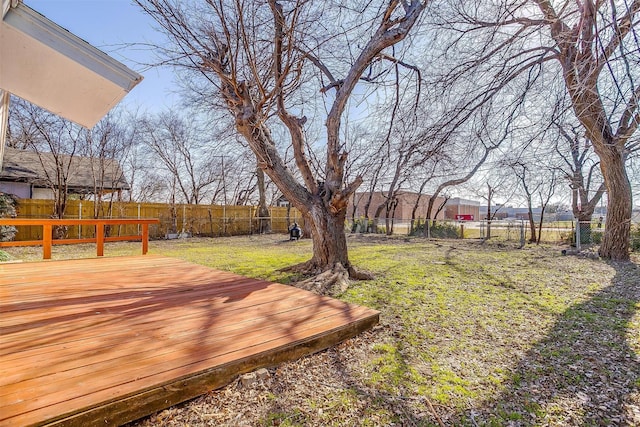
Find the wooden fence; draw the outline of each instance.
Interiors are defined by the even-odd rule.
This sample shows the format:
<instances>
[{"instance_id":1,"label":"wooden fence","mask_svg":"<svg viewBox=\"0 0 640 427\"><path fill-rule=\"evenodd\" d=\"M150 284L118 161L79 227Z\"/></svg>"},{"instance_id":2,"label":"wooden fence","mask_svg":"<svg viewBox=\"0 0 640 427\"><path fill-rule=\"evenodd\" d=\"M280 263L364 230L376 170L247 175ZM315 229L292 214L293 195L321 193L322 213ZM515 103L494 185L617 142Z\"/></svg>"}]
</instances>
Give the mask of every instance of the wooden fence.
<instances>
[{"instance_id":1,"label":"wooden fence","mask_svg":"<svg viewBox=\"0 0 640 427\"><path fill-rule=\"evenodd\" d=\"M225 236L255 234L262 232L261 221L269 223L272 232L287 233L289 225L295 221L302 223L301 214L296 209L291 208L288 216L286 207L269 207L270 217L261 219L256 216L257 207L253 206L190 205L178 204L113 202L111 209L106 201L98 218L158 218L161 223L149 225L149 238L156 239L178 237L182 235L199 236ZM17 218L52 218L54 200L47 200L20 199L17 209ZM70 200L67 205L64 219L85 219L94 218L94 203L90 201ZM54 237L80 238L93 238L95 233L94 227L84 227L73 225L54 231ZM42 240L42 227L20 226L14 240ZM110 227L105 230L106 236L116 236L138 234L140 231L136 225L119 225Z\"/></svg>"}]
</instances>

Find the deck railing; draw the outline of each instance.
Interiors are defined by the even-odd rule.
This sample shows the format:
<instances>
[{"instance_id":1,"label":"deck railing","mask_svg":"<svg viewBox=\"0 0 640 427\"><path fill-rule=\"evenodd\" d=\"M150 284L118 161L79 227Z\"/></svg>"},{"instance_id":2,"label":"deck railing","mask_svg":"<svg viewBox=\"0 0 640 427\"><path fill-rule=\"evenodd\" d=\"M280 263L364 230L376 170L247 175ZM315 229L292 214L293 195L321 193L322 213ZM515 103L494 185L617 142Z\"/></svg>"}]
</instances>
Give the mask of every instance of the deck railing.
<instances>
[{"instance_id":1,"label":"deck railing","mask_svg":"<svg viewBox=\"0 0 640 427\"><path fill-rule=\"evenodd\" d=\"M96 243L97 249L97 256L104 256L104 243L116 241L133 241L140 240L142 243L142 254L148 253L149 229L149 224L160 224L159 219L151 218L145 218L131 219L127 218L119 219L31 219L9 218L0 218L0 226L42 226L42 240L0 242L0 247L23 246L43 246L43 259L51 259L51 251L52 245L87 243ZM67 226L69 225L88 226L95 226L95 237L87 238L65 239L53 239L53 226ZM137 235L113 236L105 236L104 229L105 225L131 225L141 225L141 234Z\"/></svg>"}]
</instances>

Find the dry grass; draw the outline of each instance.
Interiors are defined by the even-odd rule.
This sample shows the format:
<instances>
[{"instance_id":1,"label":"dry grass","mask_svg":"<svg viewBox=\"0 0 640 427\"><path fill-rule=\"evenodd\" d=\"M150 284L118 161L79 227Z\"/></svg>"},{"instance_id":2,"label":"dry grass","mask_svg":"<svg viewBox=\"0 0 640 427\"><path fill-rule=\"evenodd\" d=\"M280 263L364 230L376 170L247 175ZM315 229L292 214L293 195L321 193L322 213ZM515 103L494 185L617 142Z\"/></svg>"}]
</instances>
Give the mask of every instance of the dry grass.
<instances>
[{"instance_id":1,"label":"dry grass","mask_svg":"<svg viewBox=\"0 0 640 427\"><path fill-rule=\"evenodd\" d=\"M640 425L640 270L637 263L613 264L588 257L562 256L558 247L528 247L520 251L506 244L481 244L471 241L431 241L355 235L349 239L351 259L357 266L376 273L376 280L354 283L340 298L381 310L381 325L332 349L270 369L271 379L246 388L239 382L133 423L137 426L295 426L467 425L528 426ZM310 257L310 242L285 242L281 236L249 237L152 242L151 251L251 276L286 282L297 279L277 270ZM57 247L53 258L92 256L93 246ZM134 254L140 249L137 244L115 244L107 246L106 255ZM17 258L38 259L38 250L17 248L10 251Z\"/></svg>"}]
</instances>

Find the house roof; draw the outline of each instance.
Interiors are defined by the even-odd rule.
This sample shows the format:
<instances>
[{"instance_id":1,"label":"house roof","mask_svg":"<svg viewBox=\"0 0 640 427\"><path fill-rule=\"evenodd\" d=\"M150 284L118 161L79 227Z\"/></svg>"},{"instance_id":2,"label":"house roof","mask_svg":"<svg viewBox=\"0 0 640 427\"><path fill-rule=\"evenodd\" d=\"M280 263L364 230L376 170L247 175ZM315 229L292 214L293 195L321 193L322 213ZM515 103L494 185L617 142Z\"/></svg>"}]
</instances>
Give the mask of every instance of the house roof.
<instances>
[{"instance_id":1,"label":"house roof","mask_svg":"<svg viewBox=\"0 0 640 427\"><path fill-rule=\"evenodd\" d=\"M96 188L109 191L130 189L118 162L113 159L103 159L87 157L62 155L60 159L64 165L69 165L67 182L69 191L76 193L93 193ZM4 161L0 173L0 181L26 182L38 187L49 188L52 182L56 181L55 157L50 153L41 153L5 147Z\"/></svg>"},{"instance_id":2,"label":"house roof","mask_svg":"<svg viewBox=\"0 0 640 427\"><path fill-rule=\"evenodd\" d=\"M2 0L2 17L0 27L0 88L58 115L88 128L92 127L136 85L143 79L140 75L88 43L17 0Z\"/></svg>"}]
</instances>

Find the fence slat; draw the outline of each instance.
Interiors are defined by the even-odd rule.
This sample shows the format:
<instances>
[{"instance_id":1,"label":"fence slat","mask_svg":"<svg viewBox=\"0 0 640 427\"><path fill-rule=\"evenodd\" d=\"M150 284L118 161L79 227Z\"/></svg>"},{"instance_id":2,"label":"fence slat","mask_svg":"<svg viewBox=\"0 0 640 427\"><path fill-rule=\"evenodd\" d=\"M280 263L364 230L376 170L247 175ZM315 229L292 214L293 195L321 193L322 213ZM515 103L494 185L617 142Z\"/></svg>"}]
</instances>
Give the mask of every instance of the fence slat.
<instances>
[{"instance_id":1,"label":"fence slat","mask_svg":"<svg viewBox=\"0 0 640 427\"><path fill-rule=\"evenodd\" d=\"M196 236L222 236L241 235L257 233L259 229L259 219L253 215L260 210L253 206L191 205L175 205L160 203L115 202L103 201L97 210L93 201L87 200L68 200L64 219L95 218L98 211L98 218L160 218L160 224L154 224L148 228L149 238L154 239L166 238L170 234L179 235L183 233ZM20 199L17 208L17 218L51 218L54 207L54 200ZM285 207L270 207L272 231L278 233L286 233L290 224L296 221L301 224L301 215L294 207L289 210ZM140 233L139 225L122 224L105 227L105 236L112 237L126 235L135 235ZM84 227L70 224L65 230L57 230L56 235L61 231L68 237L85 238L96 238L94 227ZM42 227L19 226L14 241L42 240Z\"/></svg>"}]
</instances>

